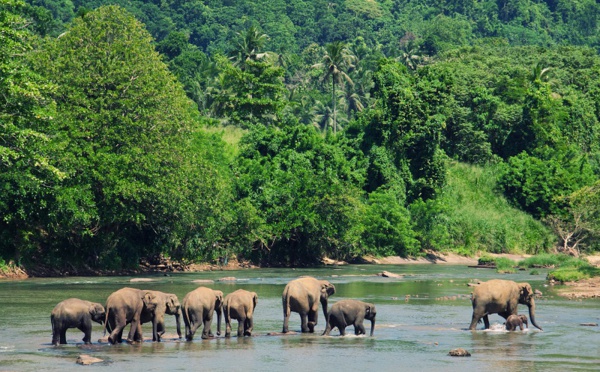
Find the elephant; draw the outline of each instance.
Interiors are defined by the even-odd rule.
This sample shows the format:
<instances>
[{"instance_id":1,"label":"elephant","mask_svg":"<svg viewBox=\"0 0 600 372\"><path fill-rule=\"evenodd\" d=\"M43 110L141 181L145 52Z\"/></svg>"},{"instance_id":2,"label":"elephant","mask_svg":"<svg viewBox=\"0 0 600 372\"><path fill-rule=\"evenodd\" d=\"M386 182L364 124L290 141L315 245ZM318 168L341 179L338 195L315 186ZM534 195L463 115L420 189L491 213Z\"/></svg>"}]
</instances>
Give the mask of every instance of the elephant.
<instances>
[{"instance_id":1,"label":"elephant","mask_svg":"<svg viewBox=\"0 0 600 372\"><path fill-rule=\"evenodd\" d=\"M126 287L112 293L108 298L106 304L105 332L107 328L111 332L107 340L112 344L121 343L123 330L127 324L131 324L129 333L127 339L127 343L141 342L143 341L141 325L142 313L150 314L152 319L153 331L154 336L157 332L157 324L154 312L158 305L156 295L151 291Z\"/></svg>"},{"instance_id":2,"label":"elephant","mask_svg":"<svg viewBox=\"0 0 600 372\"><path fill-rule=\"evenodd\" d=\"M215 290L205 287L200 287L188 293L187 293L183 300L182 309L183 317L185 324L185 333L187 341L192 341L195 333L199 326L203 324L202 340L214 337L210 329L213 315L213 311L217 313L217 335L221 335L221 322L223 299L223 291Z\"/></svg>"},{"instance_id":3,"label":"elephant","mask_svg":"<svg viewBox=\"0 0 600 372\"><path fill-rule=\"evenodd\" d=\"M327 321L327 325L323 335L328 335L333 328L338 328L341 336L345 336L345 328L350 325L354 326L355 335L367 334L363 322L365 318L371 321L371 327L370 336L373 337L376 317L376 309L374 304L352 299L347 300L342 300L334 304L328 314Z\"/></svg>"},{"instance_id":4,"label":"elephant","mask_svg":"<svg viewBox=\"0 0 600 372\"><path fill-rule=\"evenodd\" d=\"M482 283L476 287L473 292L472 299L473 314L469 330L475 330L478 322L483 318L485 329L489 329L489 322L488 315L496 313L506 319L511 315L516 315L518 304L528 305L531 322L538 329L543 330L536 322L535 317L535 308L534 293L529 283L518 283L508 280L493 279Z\"/></svg>"},{"instance_id":5,"label":"elephant","mask_svg":"<svg viewBox=\"0 0 600 372\"><path fill-rule=\"evenodd\" d=\"M291 311L299 313L301 320L301 329L303 333L314 333L314 327L317 325L319 301L321 303L325 319L327 319L327 309L328 297L335 293L335 286L326 280L321 280L308 276L305 276L289 281L284 290L282 296L283 311L284 319L282 332L286 334L289 330L289 319Z\"/></svg>"},{"instance_id":6,"label":"elephant","mask_svg":"<svg viewBox=\"0 0 600 372\"><path fill-rule=\"evenodd\" d=\"M253 328L253 313L258 301L258 297L256 293L241 289L239 289L227 295L223 302L223 309L226 325L226 330L225 337L230 337L231 333L231 320L235 318L238 322L237 337L251 336Z\"/></svg>"},{"instance_id":7,"label":"elephant","mask_svg":"<svg viewBox=\"0 0 600 372\"><path fill-rule=\"evenodd\" d=\"M60 344L67 344L66 337L66 332L68 328L76 328L83 332L84 336L83 340L85 344L91 344L92 321L103 324L105 317L105 309L101 304L75 298L71 298L60 302L54 308L51 313L52 335L52 344L56 346Z\"/></svg>"},{"instance_id":8,"label":"elephant","mask_svg":"<svg viewBox=\"0 0 600 372\"><path fill-rule=\"evenodd\" d=\"M141 313L140 324L151 322L154 318L156 321L156 333L153 332L153 341L160 342L162 336L165 332L165 327L164 318L165 314L174 315L176 319L176 323L177 333L180 339L182 337L180 324L181 308L180 302L175 294L166 293L158 291L149 291L156 297L157 305L154 311L150 311L146 310Z\"/></svg>"},{"instance_id":9,"label":"elephant","mask_svg":"<svg viewBox=\"0 0 600 372\"><path fill-rule=\"evenodd\" d=\"M524 330L524 324L527 328L528 326L528 321L527 316L520 314L522 315L511 315L507 318L505 324L507 332L508 331L515 331L518 326L522 332L523 328Z\"/></svg>"}]
</instances>

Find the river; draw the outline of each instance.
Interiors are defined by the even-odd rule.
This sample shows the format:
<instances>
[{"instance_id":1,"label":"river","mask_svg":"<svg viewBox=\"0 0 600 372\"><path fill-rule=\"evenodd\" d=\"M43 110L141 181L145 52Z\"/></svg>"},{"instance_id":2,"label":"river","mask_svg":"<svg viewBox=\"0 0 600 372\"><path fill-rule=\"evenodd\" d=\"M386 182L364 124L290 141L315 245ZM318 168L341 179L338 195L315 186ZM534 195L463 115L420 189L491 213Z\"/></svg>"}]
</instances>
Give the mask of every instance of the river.
<instances>
[{"instance_id":1,"label":"river","mask_svg":"<svg viewBox=\"0 0 600 372\"><path fill-rule=\"evenodd\" d=\"M468 268L462 265L408 265L355 265L308 269L252 269L236 271L221 271L143 276L152 282L131 282L132 277L94 277L38 278L16 281L0 281L0 371L67 371L80 369L134 371L301 371L312 370L355 371L368 369L379 371L462 371L480 370L503 371L537 370L541 371L598 370L600 363L600 327L580 324L600 322L600 299L573 301L556 296L552 286L546 286L544 269L532 274L528 270L513 274L498 274L494 270ZM201 340L198 333L191 343L176 338L174 317L167 316L165 342L111 345L98 342L102 335L102 326L94 323L91 345L82 345L83 333L76 329L67 331L68 345L52 347L50 313L55 305L64 299L76 297L104 304L111 292L126 286L158 290L177 294L180 300L199 285L221 290L226 294L240 288L257 292L259 298L254 317L253 337ZM315 334L268 335L282 330L281 294L287 282L301 275L309 275L328 280L336 286L336 294L330 298L329 306L341 299L354 298L373 303L377 306L377 319L374 337L354 336L352 325L347 330L347 336L341 338L336 328L328 337L321 336L325 323L321 311ZM532 326L529 330L514 332L500 331L503 319L497 315L490 315L492 330L484 331L481 324L475 332L467 331L472 312L469 296L472 288L466 285L474 279L487 280L494 277L529 283L544 294L536 302L536 319L543 332ZM88 354L106 361L87 368L74 363L79 354ZM465 348L472 357L450 357L447 352L455 348ZM299 315L291 313L289 330L300 331ZM374 275L385 270L405 275L401 278L385 278ZM214 280L213 284L198 284L191 282L198 279ZM151 337L151 325L144 324L144 337ZM237 281L223 282L219 278L234 276ZM520 304L519 312L528 315L526 306ZM216 332L216 315L211 329ZM368 331L371 322L364 321Z\"/></svg>"}]
</instances>

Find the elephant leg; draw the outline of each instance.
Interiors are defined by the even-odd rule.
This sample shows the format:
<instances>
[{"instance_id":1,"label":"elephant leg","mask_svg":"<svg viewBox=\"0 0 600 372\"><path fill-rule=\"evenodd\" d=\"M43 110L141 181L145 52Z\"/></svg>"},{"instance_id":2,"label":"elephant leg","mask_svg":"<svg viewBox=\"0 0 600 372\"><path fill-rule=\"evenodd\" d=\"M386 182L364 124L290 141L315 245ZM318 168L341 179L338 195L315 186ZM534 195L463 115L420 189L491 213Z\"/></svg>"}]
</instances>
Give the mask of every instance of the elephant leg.
<instances>
[{"instance_id":1,"label":"elephant leg","mask_svg":"<svg viewBox=\"0 0 600 372\"><path fill-rule=\"evenodd\" d=\"M246 319L241 317L238 319L238 324L237 337L243 337L244 335L244 330Z\"/></svg>"},{"instance_id":2,"label":"elephant leg","mask_svg":"<svg viewBox=\"0 0 600 372\"><path fill-rule=\"evenodd\" d=\"M342 325L338 325L339 333L340 331L340 336L345 336L346 333L345 330L346 327Z\"/></svg>"},{"instance_id":3,"label":"elephant leg","mask_svg":"<svg viewBox=\"0 0 600 372\"><path fill-rule=\"evenodd\" d=\"M65 327L60 330L60 344L67 344L66 334L67 328Z\"/></svg>"},{"instance_id":4,"label":"elephant leg","mask_svg":"<svg viewBox=\"0 0 600 372\"><path fill-rule=\"evenodd\" d=\"M212 320L212 317L208 317L204 319L204 321L203 330L201 338L204 339L208 339L214 337L210 329L211 324Z\"/></svg>"},{"instance_id":5,"label":"elephant leg","mask_svg":"<svg viewBox=\"0 0 600 372\"><path fill-rule=\"evenodd\" d=\"M486 316L483 316L484 325L485 327L483 328L488 329L490 328L490 325L488 315L484 315Z\"/></svg>"},{"instance_id":6,"label":"elephant leg","mask_svg":"<svg viewBox=\"0 0 600 372\"><path fill-rule=\"evenodd\" d=\"M197 330L202 323L198 321L196 321L191 324L189 334L186 336L188 341L192 341L195 334Z\"/></svg>"},{"instance_id":7,"label":"elephant leg","mask_svg":"<svg viewBox=\"0 0 600 372\"><path fill-rule=\"evenodd\" d=\"M472 316L472 320L470 326L469 325L469 330L476 330L477 324L481 318L476 315L475 311L474 311Z\"/></svg>"},{"instance_id":8,"label":"elephant leg","mask_svg":"<svg viewBox=\"0 0 600 372\"><path fill-rule=\"evenodd\" d=\"M301 332L303 333L307 333L310 331L309 326L308 317L306 313L300 313L301 321Z\"/></svg>"},{"instance_id":9,"label":"elephant leg","mask_svg":"<svg viewBox=\"0 0 600 372\"><path fill-rule=\"evenodd\" d=\"M355 335L359 336L357 335L365 334L366 332L365 328L362 322L358 322L354 324L355 334Z\"/></svg>"},{"instance_id":10,"label":"elephant leg","mask_svg":"<svg viewBox=\"0 0 600 372\"><path fill-rule=\"evenodd\" d=\"M115 317L114 321L110 321L112 330L108 338L109 343L113 344L122 342L122 334L123 330L126 325L126 321L125 320L120 318L121 317Z\"/></svg>"},{"instance_id":11,"label":"elephant leg","mask_svg":"<svg viewBox=\"0 0 600 372\"><path fill-rule=\"evenodd\" d=\"M129 343L133 343L134 342L143 340L142 335L140 323L139 319L136 319L131 321L130 330L126 341Z\"/></svg>"},{"instance_id":12,"label":"elephant leg","mask_svg":"<svg viewBox=\"0 0 600 372\"><path fill-rule=\"evenodd\" d=\"M251 316L249 317L247 317L245 323L244 328L244 336L251 336L253 329L253 317Z\"/></svg>"},{"instance_id":13,"label":"elephant leg","mask_svg":"<svg viewBox=\"0 0 600 372\"><path fill-rule=\"evenodd\" d=\"M85 344L91 344L91 333L92 329L91 324L89 326L85 324L77 327L78 329L84 333L84 336L82 340Z\"/></svg>"},{"instance_id":14,"label":"elephant leg","mask_svg":"<svg viewBox=\"0 0 600 372\"><path fill-rule=\"evenodd\" d=\"M226 330L225 331L225 337L227 337L227 338L231 336L231 329L232 331L231 322L231 318L227 311L225 311L224 314Z\"/></svg>"},{"instance_id":15,"label":"elephant leg","mask_svg":"<svg viewBox=\"0 0 600 372\"><path fill-rule=\"evenodd\" d=\"M309 311L308 316L308 324L307 324L310 333L314 333L314 329L317 324L318 320L318 308L317 310L313 310Z\"/></svg>"}]
</instances>

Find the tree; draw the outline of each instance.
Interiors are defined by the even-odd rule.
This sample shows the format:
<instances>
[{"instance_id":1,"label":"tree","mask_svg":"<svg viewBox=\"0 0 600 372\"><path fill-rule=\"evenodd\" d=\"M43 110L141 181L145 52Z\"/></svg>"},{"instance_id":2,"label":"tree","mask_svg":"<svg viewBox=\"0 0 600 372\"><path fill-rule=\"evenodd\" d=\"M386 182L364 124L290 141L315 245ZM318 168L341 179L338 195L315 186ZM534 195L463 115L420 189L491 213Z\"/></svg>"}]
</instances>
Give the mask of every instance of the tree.
<instances>
[{"instance_id":1,"label":"tree","mask_svg":"<svg viewBox=\"0 0 600 372\"><path fill-rule=\"evenodd\" d=\"M235 46L231 53L234 55L230 58L235 61L235 66L237 66L244 70L248 61L256 61L265 57L269 52L261 53L261 51L269 39L268 35L260 32L259 29L254 26L250 26L244 33L240 32L236 33L237 38L235 42Z\"/></svg>"},{"instance_id":2,"label":"tree","mask_svg":"<svg viewBox=\"0 0 600 372\"><path fill-rule=\"evenodd\" d=\"M0 191L0 256L15 260L20 264L20 258L35 250L40 237L44 236L58 222L49 207L56 202L54 191L56 186L64 179L65 174L51 153L58 144L49 128L55 116L55 105L50 96L55 86L29 68L26 59L31 52L34 36L26 30L30 22L21 16L27 6L20 0L0 0Z\"/></svg>"},{"instance_id":3,"label":"tree","mask_svg":"<svg viewBox=\"0 0 600 372\"><path fill-rule=\"evenodd\" d=\"M154 49L151 36L133 16L118 6L99 7L74 20L72 27L60 38L50 39L33 61L37 69L59 85L53 96L57 103L57 115L54 127L58 137L64 139L64 147L53 154L67 175L61 195L72 208L59 211L62 225L52 238L60 241L48 241L50 247L61 247L63 257L69 257L70 263L119 267L137 264L137 257L170 249L182 242L182 226L192 226L197 217L197 208L191 191L198 187L199 175L192 164L197 159L190 151L189 139L195 129L194 107Z\"/></svg>"},{"instance_id":4,"label":"tree","mask_svg":"<svg viewBox=\"0 0 600 372\"><path fill-rule=\"evenodd\" d=\"M336 104L337 98L335 89L336 85L341 85L345 81L352 85L352 81L347 72L355 66L353 64L355 57L346 46L345 42L336 41L325 45L325 53L323 56L323 62L314 65L312 67L324 69L323 81L331 80L332 97L333 129L335 135L337 132Z\"/></svg>"}]
</instances>

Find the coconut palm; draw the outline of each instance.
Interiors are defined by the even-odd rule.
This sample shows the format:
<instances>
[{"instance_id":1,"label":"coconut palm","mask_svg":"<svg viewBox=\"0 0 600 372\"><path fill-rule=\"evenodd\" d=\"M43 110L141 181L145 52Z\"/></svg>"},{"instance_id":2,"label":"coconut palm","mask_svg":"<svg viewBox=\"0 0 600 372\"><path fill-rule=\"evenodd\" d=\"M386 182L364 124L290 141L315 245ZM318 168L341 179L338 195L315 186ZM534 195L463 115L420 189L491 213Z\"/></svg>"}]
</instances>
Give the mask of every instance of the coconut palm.
<instances>
[{"instance_id":1,"label":"coconut palm","mask_svg":"<svg viewBox=\"0 0 600 372\"><path fill-rule=\"evenodd\" d=\"M322 63L316 64L312 67L324 69L325 73L323 77L323 82L331 78L332 94L332 123L335 135L337 132L336 103L336 84L342 85L344 81L352 85L353 83L347 72L354 68L353 62L357 59L346 46L345 42L336 41L326 45Z\"/></svg>"},{"instance_id":2,"label":"coconut palm","mask_svg":"<svg viewBox=\"0 0 600 372\"><path fill-rule=\"evenodd\" d=\"M244 70L246 65L246 61L251 60L259 60L270 54L267 52L260 53L259 51L262 50L269 39L268 35L261 32L255 26L251 26L244 32L236 32L237 38L235 42L235 47L232 52L230 59L234 61L234 64Z\"/></svg>"}]
</instances>

